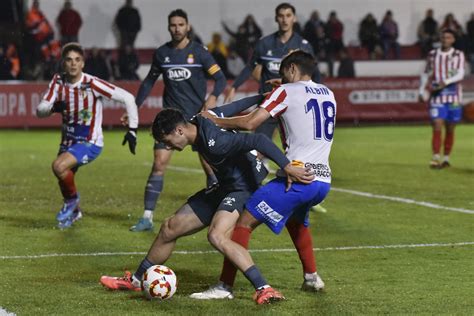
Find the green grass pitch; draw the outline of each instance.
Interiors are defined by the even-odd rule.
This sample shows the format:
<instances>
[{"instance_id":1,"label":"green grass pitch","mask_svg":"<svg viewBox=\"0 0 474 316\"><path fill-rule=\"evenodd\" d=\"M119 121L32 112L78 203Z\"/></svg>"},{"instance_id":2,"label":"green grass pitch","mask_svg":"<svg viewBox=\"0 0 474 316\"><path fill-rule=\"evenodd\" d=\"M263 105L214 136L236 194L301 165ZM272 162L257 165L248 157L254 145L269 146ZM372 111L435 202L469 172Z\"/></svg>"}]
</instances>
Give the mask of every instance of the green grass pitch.
<instances>
[{"instance_id":1,"label":"green grass pitch","mask_svg":"<svg viewBox=\"0 0 474 316\"><path fill-rule=\"evenodd\" d=\"M474 132L474 125L459 125L449 170L429 170L431 127L427 126L364 127L360 128L338 127L335 133L331 162L334 188L324 203L327 213L310 213L319 272L326 283L326 291L316 294L299 291L302 280L301 265L294 251L269 251L294 248L287 233L275 236L264 226L255 231L250 247L266 251L253 253L253 257L270 283L285 294L288 300L271 306L256 306L251 299L252 287L240 273L237 277L234 301L196 301L187 297L190 293L202 290L216 281L221 268L222 256L216 253L188 254L184 251L211 251L205 231L179 240L176 249L183 252L173 255L166 264L176 272L179 280L178 292L172 299L161 303L146 301L140 293L110 292L100 286L99 279L102 274L121 275L125 269L134 270L142 258L141 254L118 254L126 252L146 252L157 232L160 222L175 211L189 195L202 187L205 183L196 154L188 150L173 156L172 167L165 176L165 186L156 211L154 233L130 233L128 229L142 213L143 190L152 162L152 139L147 130L140 130L137 155L133 156L120 145L124 131L106 131L104 152L96 161L80 170L76 177L85 217L66 232L56 229L55 214L61 206L60 193L50 167L58 148L59 131L0 131L0 308L21 315L230 315L234 314L305 315L378 314L471 314L474 310ZM373 194L367 196L355 195L342 189ZM383 196L403 198L410 200L389 200ZM83 254L83 256L62 256L65 254ZM59 256L26 257L53 254ZM425 206L412 201L431 203ZM96 255L106 252L112 255Z\"/></svg>"}]
</instances>

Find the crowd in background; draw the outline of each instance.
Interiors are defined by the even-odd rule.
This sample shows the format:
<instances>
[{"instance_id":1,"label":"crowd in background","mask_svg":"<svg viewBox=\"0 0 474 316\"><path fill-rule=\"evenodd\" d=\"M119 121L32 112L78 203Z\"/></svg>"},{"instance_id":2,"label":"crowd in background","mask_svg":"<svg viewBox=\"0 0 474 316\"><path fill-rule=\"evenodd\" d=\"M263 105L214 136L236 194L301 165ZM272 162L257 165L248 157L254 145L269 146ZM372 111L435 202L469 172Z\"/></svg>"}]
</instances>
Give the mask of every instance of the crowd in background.
<instances>
[{"instance_id":1,"label":"crowd in background","mask_svg":"<svg viewBox=\"0 0 474 316\"><path fill-rule=\"evenodd\" d=\"M66 0L55 21L60 36L55 36L55 30L42 12L38 0L34 0L31 7L23 18L20 6L12 8L17 17L16 22L19 32L11 31L16 37L1 36L2 30L0 28L0 80L20 79L29 80L49 79L53 73L57 72L61 45L79 41L79 34L82 23L81 14L74 9L70 0ZM141 19L139 11L133 4L132 0L126 0L115 16L114 25L118 38L118 53L112 54L110 50L95 48L88 50L85 71L106 80L139 80L137 73L139 59L135 47L135 41L141 29ZM328 62L328 76L355 77L352 57L343 40L344 25L333 10L325 22L317 11L313 11L302 27L297 21L294 30L302 35L312 46L319 61ZM235 78L249 60L254 46L263 33L254 16L249 14L237 28L233 29L222 21L222 26L230 40L226 44L221 33L217 32L212 35L212 40L208 43L203 43L193 29L190 33L192 39L206 45L228 78ZM373 13L369 13L360 21L358 34L360 45L367 53L369 59L399 59L401 49L398 41L399 27L391 10L387 10L379 23ZM419 58L425 57L430 50L439 46L439 30L447 28L454 30L457 36L455 47L464 51L471 62L471 71L474 71L474 12L466 23L465 29L452 13L447 13L441 24L435 20L433 9L427 9L425 18L420 22L417 32L421 54ZM338 74L333 74L333 64L337 60L340 64ZM22 49L19 54L19 45Z\"/></svg>"}]
</instances>

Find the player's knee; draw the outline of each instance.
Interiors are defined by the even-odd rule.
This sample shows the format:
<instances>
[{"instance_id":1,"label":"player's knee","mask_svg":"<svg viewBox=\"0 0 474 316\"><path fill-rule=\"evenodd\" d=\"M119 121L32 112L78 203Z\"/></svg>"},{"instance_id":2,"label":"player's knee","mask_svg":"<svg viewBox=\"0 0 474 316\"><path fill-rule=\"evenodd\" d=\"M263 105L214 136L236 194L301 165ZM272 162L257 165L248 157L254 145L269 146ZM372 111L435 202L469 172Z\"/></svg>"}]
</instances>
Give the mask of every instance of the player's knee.
<instances>
[{"instance_id":1,"label":"player's knee","mask_svg":"<svg viewBox=\"0 0 474 316\"><path fill-rule=\"evenodd\" d=\"M165 172L166 167L162 164L155 162L153 164L151 173L156 176L163 176Z\"/></svg>"},{"instance_id":2,"label":"player's knee","mask_svg":"<svg viewBox=\"0 0 474 316\"><path fill-rule=\"evenodd\" d=\"M209 242L209 243L217 249L221 251L222 251L224 242L225 242L226 237L225 236L223 233L215 229L211 229L208 231L207 238Z\"/></svg>"},{"instance_id":3,"label":"player's knee","mask_svg":"<svg viewBox=\"0 0 474 316\"><path fill-rule=\"evenodd\" d=\"M162 223L159 234L161 237L161 239L167 242L174 240L178 237L177 233L177 229L176 228L174 223L173 225L172 217L168 218Z\"/></svg>"},{"instance_id":4,"label":"player's knee","mask_svg":"<svg viewBox=\"0 0 474 316\"><path fill-rule=\"evenodd\" d=\"M66 170L66 166L61 161L57 160L54 160L52 164L52 169L54 173L57 177L60 177Z\"/></svg>"}]
</instances>

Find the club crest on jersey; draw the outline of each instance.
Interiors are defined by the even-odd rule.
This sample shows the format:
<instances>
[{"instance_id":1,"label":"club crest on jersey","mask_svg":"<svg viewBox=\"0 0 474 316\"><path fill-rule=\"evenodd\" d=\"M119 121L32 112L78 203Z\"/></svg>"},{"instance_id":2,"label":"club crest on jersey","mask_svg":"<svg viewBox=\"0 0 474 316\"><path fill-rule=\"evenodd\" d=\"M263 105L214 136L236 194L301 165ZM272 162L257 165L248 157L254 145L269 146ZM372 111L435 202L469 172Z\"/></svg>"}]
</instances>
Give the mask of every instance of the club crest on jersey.
<instances>
[{"instance_id":1,"label":"club crest on jersey","mask_svg":"<svg viewBox=\"0 0 474 316\"><path fill-rule=\"evenodd\" d=\"M168 70L166 74L168 78L169 79L175 81L181 81L189 79L191 76L191 72L189 69L182 67L173 67Z\"/></svg>"},{"instance_id":2,"label":"club crest on jersey","mask_svg":"<svg viewBox=\"0 0 474 316\"><path fill-rule=\"evenodd\" d=\"M266 66L268 71L270 71L272 73L278 74L279 72L281 61L270 61Z\"/></svg>"},{"instance_id":3,"label":"club crest on jersey","mask_svg":"<svg viewBox=\"0 0 474 316\"><path fill-rule=\"evenodd\" d=\"M187 63L189 64L193 64L194 62L194 58L193 54L189 54L187 58Z\"/></svg>"},{"instance_id":4,"label":"club crest on jersey","mask_svg":"<svg viewBox=\"0 0 474 316\"><path fill-rule=\"evenodd\" d=\"M90 83L81 83L80 88L83 99L86 99L88 95L86 91L90 89Z\"/></svg>"}]
</instances>

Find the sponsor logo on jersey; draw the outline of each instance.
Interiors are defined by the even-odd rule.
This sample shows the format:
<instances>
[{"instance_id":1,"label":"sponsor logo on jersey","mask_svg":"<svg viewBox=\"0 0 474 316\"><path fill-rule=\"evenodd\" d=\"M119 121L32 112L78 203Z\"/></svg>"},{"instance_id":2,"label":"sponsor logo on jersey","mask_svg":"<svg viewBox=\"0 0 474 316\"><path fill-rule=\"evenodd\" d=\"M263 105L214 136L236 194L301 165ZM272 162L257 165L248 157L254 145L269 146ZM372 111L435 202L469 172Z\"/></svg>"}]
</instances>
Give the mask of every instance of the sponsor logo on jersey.
<instances>
[{"instance_id":1,"label":"sponsor logo on jersey","mask_svg":"<svg viewBox=\"0 0 474 316\"><path fill-rule=\"evenodd\" d=\"M235 198L229 197L225 197L223 201L223 205L230 206L232 207L235 202L236 202Z\"/></svg>"},{"instance_id":2,"label":"sponsor logo on jersey","mask_svg":"<svg viewBox=\"0 0 474 316\"><path fill-rule=\"evenodd\" d=\"M267 63L267 68L270 72L278 74L279 72L281 61L269 61L271 62Z\"/></svg>"},{"instance_id":3,"label":"sponsor logo on jersey","mask_svg":"<svg viewBox=\"0 0 474 316\"><path fill-rule=\"evenodd\" d=\"M189 54L187 58L187 63L189 64L193 64L194 62L194 58L193 54Z\"/></svg>"},{"instance_id":4,"label":"sponsor logo on jersey","mask_svg":"<svg viewBox=\"0 0 474 316\"><path fill-rule=\"evenodd\" d=\"M81 120L88 121L92 116L92 112L91 112L86 109L84 109L80 111L78 116Z\"/></svg>"},{"instance_id":5,"label":"sponsor logo on jersey","mask_svg":"<svg viewBox=\"0 0 474 316\"><path fill-rule=\"evenodd\" d=\"M331 173L330 169L327 165L321 164L315 164L306 162L304 166L306 168L310 168L312 172L316 177L325 178L329 178L331 177Z\"/></svg>"},{"instance_id":6,"label":"sponsor logo on jersey","mask_svg":"<svg viewBox=\"0 0 474 316\"><path fill-rule=\"evenodd\" d=\"M191 76L192 75L190 70L186 68L182 67L172 67L174 68L170 68L167 72L167 75L168 79L175 81L181 81L189 79Z\"/></svg>"},{"instance_id":7,"label":"sponsor logo on jersey","mask_svg":"<svg viewBox=\"0 0 474 316\"><path fill-rule=\"evenodd\" d=\"M273 223L277 223L281 221L284 217L278 213L271 208L265 201L261 201L257 206L258 211L268 220Z\"/></svg>"}]
</instances>

